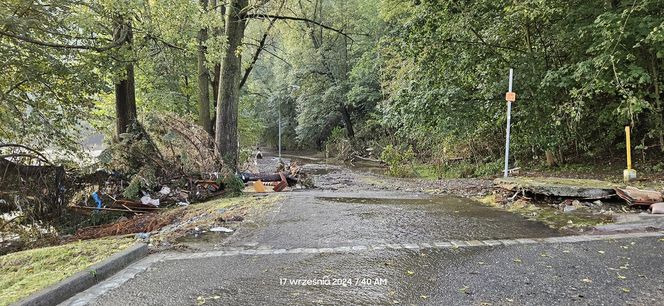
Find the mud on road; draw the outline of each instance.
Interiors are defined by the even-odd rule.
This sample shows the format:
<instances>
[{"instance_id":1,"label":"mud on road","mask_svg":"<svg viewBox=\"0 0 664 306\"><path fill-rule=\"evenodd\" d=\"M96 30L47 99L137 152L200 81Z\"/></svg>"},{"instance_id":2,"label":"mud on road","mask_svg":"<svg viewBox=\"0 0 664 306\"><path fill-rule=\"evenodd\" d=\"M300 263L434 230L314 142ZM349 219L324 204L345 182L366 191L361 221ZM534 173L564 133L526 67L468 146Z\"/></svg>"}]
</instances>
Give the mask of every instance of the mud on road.
<instances>
[{"instance_id":1,"label":"mud on road","mask_svg":"<svg viewBox=\"0 0 664 306\"><path fill-rule=\"evenodd\" d=\"M279 193L279 200L255 207L234 233L189 240L186 250L156 254L68 301L67 305L115 305L138 304L176 305L373 304L465 305L546 304L656 304L661 301L664 270L656 263L661 261L661 238L657 236L598 240L594 237L559 237L562 233L543 224L503 210L482 205L466 197L487 194L491 183L480 180L432 182L427 186L416 180L395 180L367 171L319 162L309 162L301 166L314 176L317 188ZM430 195L425 188L437 186L447 195Z\"/></svg>"}]
</instances>

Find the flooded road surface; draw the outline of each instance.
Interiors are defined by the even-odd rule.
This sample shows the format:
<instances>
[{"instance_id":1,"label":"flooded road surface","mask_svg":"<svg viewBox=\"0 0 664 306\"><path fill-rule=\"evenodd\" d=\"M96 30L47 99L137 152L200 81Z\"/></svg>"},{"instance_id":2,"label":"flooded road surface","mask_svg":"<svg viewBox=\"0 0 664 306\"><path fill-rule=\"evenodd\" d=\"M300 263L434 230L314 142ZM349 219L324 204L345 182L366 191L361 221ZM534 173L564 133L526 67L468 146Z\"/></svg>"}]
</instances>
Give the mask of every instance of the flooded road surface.
<instances>
[{"instance_id":1,"label":"flooded road surface","mask_svg":"<svg viewBox=\"0 0 664 306\"><path fill-rule=\"evenodd\" d=\"M561 233L542 224L508 212L484 206L471 199L454 196L430 196L418 190L417 184L403 182L362 171L352 171L345 167L316 161L302 165L312 174L319 188L281 193L275 203L258 208L230 235L207 235L186 240L189 251L155 254L123 271L114 277L69 300L66 304L118 305L137 304L164 305L384 304L429 305L590 304L646 304L661 303L664 271L660 237L629 236L607 239L595 237L560 237ZM480 181L473 193L485 192Z\"/></svg>"},{"instance_id":2,"label":"flooded road surface","mask_svg":"<svg viewBox=\"0 0 664 306\"><path fill-rule=\"evenodd\" d=\"M504 211L484 206L472 200L451 196L437 197L415 194L416 198L336 197L307 192L288 195L286 199L269 208L265 215L255 220L250 229L240 228L237 233L219 245L228 246L303 247L331 247L380 243L411 243L454 240L479 240L513 238L525 238L559 236L559 232L540 223L528 220L521 216ZM379 193L363 193L363 195L385 196L386 192ZM386 195L400 196L394 192Z\"/></svg>"}]
</instances>

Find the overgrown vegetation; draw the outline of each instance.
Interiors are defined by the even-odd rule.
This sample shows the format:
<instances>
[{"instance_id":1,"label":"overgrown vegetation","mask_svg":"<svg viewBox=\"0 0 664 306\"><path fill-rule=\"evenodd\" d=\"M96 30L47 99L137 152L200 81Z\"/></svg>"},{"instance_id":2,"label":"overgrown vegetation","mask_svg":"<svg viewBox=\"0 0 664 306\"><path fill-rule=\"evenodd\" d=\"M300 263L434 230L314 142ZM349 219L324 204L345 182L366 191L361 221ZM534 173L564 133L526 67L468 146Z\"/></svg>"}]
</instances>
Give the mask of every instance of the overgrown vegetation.
<instances>
[{"instance_id":1,"label":"overgrown vegetation","mask_svg":"<svg viewBox=\"0 0 664 306\"><path fill-rule=\"evenodd\" d=\"M266 68L256 75L252 87L274 97L263 102L267 111L256 112L269 125L276 121L275 112L278 105L287 124L284 136L291 147L294 140L298 146L331 150L330 142L338 144L340 128L355 151L364 154L367 147L379 153L389 145L396 147L411 145L419 162L434 166L436 177L459 177L498 174L503 149L506 118L504 96L509 68L515 69L518 98L513 108L512 167L544 164L546 152L559 165L574 162L594 163L624 154L624 125L633 126L633 142L638 144L639 162L644 165L655 164L662 155L663 116L661 83L662 51L664 44L664 3L655 0L590 2L584 1L484 1L460 2L448 1L354 0L343 4L332 1L312 1L321 10L302 10L306 16L347 30L351 39L334 32L321 32L308 36L292 31L275 32L274 45L286 51L279 59L266 59ZM462 157L464 162L448 163Z\"/></svg>"},{"instance_id":2,"label":"overgrown vegetation","mask_svg":"<svg viewBox=\"0 0 664 306\"><path fill-rule=\"evenodd\" d=\"M404 150L401 150L392 146L393 145L389 145L385 147L381 154L381 158L388 166L388 174L392 176L401 177L409 177L414 175L415 171L413 163L415 155L411 146Z\"/></svg>"}]
</instances>

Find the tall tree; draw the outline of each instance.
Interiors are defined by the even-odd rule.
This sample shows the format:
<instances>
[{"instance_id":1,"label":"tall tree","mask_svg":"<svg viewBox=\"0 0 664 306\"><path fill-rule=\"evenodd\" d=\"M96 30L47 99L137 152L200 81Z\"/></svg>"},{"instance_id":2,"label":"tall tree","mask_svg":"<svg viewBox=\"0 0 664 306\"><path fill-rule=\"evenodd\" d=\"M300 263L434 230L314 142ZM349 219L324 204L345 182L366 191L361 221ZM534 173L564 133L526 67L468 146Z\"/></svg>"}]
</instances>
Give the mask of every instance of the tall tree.
<instances>
[{"instance_id":1,"label":"tall tree","mask_svg":"<svg viewBox=\"0 0 664 306\"><path fill-rule=\"evenodd\" d=\"M199 91L198 100L198 122L210 135L212 131L210 113L210 95L209 97L210 89L209 90L210 75L207 67L206 58L206 49L205 44L208 38L208 31L207 27L204 27L199 30L198 37L198 54L197 58L198 66L198 87ZM200 4L203 12L207 11L208 0L200 0Z\"/></svg>"},{"instance_id":2,"label":"tall tree","mask_svg":"<svg viewBox=\"0 0 664 306\"><path fill-rule=\"evenodd\" d=\"M215 142L217 152L222 156L229 166L234 168L237 164L238 158L238 138L237 131L238 109L240 94L239 86L241 78L241 52L239 48L242 42L246 25L245 10L248 6L248 0L230 0L226 8L225 35L227 42L221 64L220 75L219 92L217 104Z\"/></svg>"}]
</instances>

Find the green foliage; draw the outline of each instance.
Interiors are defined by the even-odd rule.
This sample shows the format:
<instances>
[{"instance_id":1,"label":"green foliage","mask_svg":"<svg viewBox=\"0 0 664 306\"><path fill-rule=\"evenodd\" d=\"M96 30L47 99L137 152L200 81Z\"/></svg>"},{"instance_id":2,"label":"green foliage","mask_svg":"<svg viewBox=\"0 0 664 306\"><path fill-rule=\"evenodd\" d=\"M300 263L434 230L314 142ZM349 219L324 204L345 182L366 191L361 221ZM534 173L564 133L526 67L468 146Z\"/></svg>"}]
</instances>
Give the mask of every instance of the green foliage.
<instances>
[{"instance_id":1,"label":"green foliage","mask_svg":"<svg viewBox=\"0 0 664 306\"><path fill-rule=\"evenodd\" d=\"M351 156L352 150L352 146L349 140L345 137L343 129L341 127L337 127L332 130L330 135L327 139L325 143L325 153L327 157L337 157L343 160L349 160Z\"/></svg>"},{"instance_id":2,"label":"green foliage","mask_svg":"<svg viewBox=\"0 0 664 306\"><path fill-rule=\"evenodd\" d=\"M501 157L506 119L504 98L508 68L515 68L517 100L512 114L512 153L520 160L534 160L550 149L565 159L614 155L623 149L623 125L632 125L634 139L645 148L664 147L664 110L662 92L664 55L664 3L660 0L618 1L551 0L407 1L397 0L267 2L251 8L251 13L271 13L308 18L344 33L293 20L276 20L243 89L238 112L240 147L253 147L260 142L276 147L281 116L283 149L334 147L338 152L370 147L377 151L389 144L410 144L420 160L435 163L438 173L445 173L449 157L462 157L474 166L458 166L456 176L487 174L494 170L493 161ZM40 149L61 148L75 152L82 131L93 127L111 136L115 114L113 85L124 76L127 63L135 64L138 113L168 113L191 120L196 117L198 31L206 27L210 37L203 45L210 71L219 63L224 48L223 21L218 8L202 8L197 1L94 1L54 0L43 6L30 1L8 0L0 6L0 65L5 73L0 78L0 141L30 144ZM243 69L247 69L269 24L265 19L251 19L242 49ZM132 43L112 46L119 17L133 26ZM103 159L122 159L122 152L107 152ZM135 174L140 169L129 163L125 169ZM178 140L164 141L174 148ZM189 155L181 155L183 161L190 162Z\"/></svg>"},{"instance_id":3,"label":"green foliage","mask_svg":"<svg viewBox=\"0 0 664 306\"><path fill-rule=\"evenodd\" d=\"M391 145L387 145L383 150L381 154L381 158L388 166L387 172L390 176L401 177L412 177L415 173L414 165L415 155L412 146L408 146L405 150L400 148L395 147Z\"/></svg>"},{"instance_id":4,"label":"green foliage","mask_svg":"<svg viewBox=\"0 0 664 306\"><path fill-rule=\"evenodd\" d=\"M244 189L244 185L243 181L232 172L228 170L224 170L220 175L220 182L224 188L225 194L228 196L237 196L241 194L243 189Z\"/></svg>"},{"instance_id":5,"label":"green foliage","mask_svg":"<svg viewBox=\"0 0 664 306\"><path fill-rule=\"evenodd\" d=\"M424 145L431 134L452 138L455 145L467 148L466 157L481 159L487 156L498 157L501 150L505 117L503 97L507 87L507 73L510 66L516 70L515 90L519 95L513 111L513 152L517 157L534 158L551 148L592 157L614 150L622 138L623 124L632 124L637 137L655 141L662 131L661 91L655 92L653 75L661 74L662 26L664 4L660 1L613 2L563 1L476 1L463 4L451 1L424 1L415 3L392 0L385 0L381 6L381 15L389 27L388 34L382 37L379 52L385 60L381 73L381 82L387 97L381 104L383 124L398 131L399 136Z\"/></svg>"},{"instance_id":6,"label":"green foliage","mask_svg":"<svg viewBox=\"0 0 664 306\"><path fill-rule=\"evenodd\" d=\"M143 166L141 170L132 177L128 185L124 190L122 194L124 198L129 199L133 199L135 200L141 197L140 190L153 190L157 185L158 179L157 181L156 172L153 168L147 166Z\"/></svg>"},{"instance_id":7,"label":"green foliage","mask_svg":"<svg viewBox=\"0 0 664 306\"><path fill-rule=\"evenodd\" d=\"M440 179L445 178L450 179L459 178L482 177L495 177L501 174L504 166L502 161L487 162L485 163L482 162L476 163L465 161L457 162L441 164L433 164L435 163L417 165L415 168L418 176L429 179Z\"/></svg>"}]
</instances>

